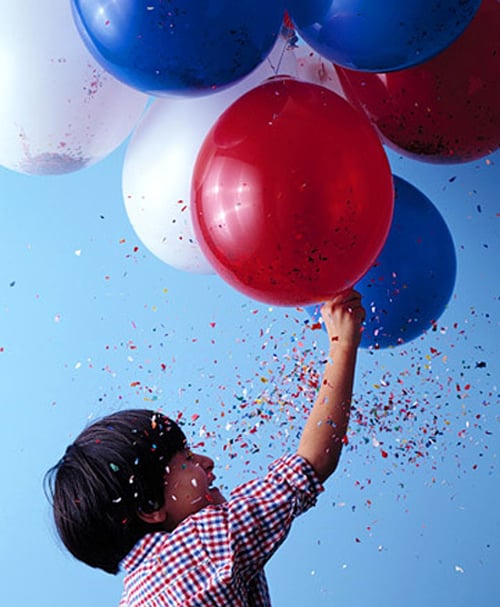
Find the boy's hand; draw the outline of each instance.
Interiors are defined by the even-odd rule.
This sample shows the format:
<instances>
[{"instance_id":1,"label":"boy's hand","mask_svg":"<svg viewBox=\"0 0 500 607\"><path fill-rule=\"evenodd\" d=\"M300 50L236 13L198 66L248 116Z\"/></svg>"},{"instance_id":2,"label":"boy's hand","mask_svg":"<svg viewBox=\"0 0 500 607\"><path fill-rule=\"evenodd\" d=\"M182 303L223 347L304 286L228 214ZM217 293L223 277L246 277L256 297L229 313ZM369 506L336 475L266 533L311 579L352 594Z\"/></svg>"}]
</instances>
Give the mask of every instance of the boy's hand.
<instances>
[{"instance_id":1,"label":"boy's hand","mask_svg":"<svg viewBox=\"0 0 500 607\"><path fill-rule=\"evenodd\" d=\"M338 295L323 305L321 309L322 317L329 337L330 349L338 345L357 348L360 342L362 329L362 324L365 318L365 311L361 303L361 295L353 288Z\"/></svg>"}]
</instances>

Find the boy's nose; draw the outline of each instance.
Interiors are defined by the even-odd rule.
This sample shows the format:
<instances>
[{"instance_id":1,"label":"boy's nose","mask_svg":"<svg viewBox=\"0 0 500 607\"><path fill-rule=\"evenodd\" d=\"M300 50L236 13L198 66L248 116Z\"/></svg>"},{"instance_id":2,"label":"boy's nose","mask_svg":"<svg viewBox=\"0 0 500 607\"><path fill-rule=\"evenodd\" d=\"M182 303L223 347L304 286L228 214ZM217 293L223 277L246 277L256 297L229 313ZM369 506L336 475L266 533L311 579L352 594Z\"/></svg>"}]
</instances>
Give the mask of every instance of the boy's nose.
<instances>
[{"instance_id":1,"label":"boy's nose","mask_svg":"<svg viewBox=\"0 0 500 607\"><path fill-rule=\"evenodd\" d=\"M214 461L209 457L204 455L198 454L196 454L195 458L196 456L197 463L203 467L206 471L210 471L213 470L214 466Z\"/></svg>"}]
</instances>

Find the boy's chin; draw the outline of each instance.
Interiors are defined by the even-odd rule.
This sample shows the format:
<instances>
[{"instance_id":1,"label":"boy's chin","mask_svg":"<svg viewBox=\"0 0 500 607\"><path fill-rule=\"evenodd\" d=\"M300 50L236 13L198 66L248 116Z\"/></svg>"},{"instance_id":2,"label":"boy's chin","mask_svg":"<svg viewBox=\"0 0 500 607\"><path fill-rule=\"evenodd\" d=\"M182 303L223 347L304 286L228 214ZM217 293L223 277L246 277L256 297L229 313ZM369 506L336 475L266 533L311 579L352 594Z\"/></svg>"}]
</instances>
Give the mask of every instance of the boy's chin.
<instances>
[{"instance_id":1,"label":"boy's chin","mask_svg":"<svg viewBox=\"0 0 500 607\"><path fill-rule=\"evenodd\" d=\"M214 487L210 488L207 496L207 500L209 504L218 505L224 503L226 500L218 488Z\"/></svg>"}]
</instances>

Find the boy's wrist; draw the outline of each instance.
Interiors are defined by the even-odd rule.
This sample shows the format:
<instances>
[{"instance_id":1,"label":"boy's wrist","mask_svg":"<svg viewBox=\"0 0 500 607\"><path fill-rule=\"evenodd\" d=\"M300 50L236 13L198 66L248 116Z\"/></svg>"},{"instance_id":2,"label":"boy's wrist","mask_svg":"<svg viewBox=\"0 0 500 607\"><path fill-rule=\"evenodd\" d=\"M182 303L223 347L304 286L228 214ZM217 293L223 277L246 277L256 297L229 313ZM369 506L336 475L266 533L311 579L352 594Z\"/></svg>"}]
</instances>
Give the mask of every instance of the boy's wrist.
<instances>
[{"instance_id":1,"label":"boy's wrist","mask_svg":"<svg viewBox=\"0 0 500 607\"><path fill-rule=\"evenodd\" d=\"M342 340L338 340L330 343L329 358L331 359L340 355L351 355L356 354L357 350L359 346L359 340Z\"/></svg>"}]
</instances>

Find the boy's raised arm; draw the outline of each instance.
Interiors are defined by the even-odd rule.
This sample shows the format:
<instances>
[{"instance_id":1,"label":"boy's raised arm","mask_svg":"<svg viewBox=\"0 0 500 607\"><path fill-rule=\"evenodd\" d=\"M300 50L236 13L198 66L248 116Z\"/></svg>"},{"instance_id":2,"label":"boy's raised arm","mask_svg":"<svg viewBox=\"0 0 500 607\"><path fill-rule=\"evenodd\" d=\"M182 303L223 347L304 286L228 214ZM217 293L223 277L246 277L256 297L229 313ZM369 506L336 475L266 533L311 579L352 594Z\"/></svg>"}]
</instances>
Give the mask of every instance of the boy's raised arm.
<instances>
[{"instance_id":1,"label":"boy's raised arm","mask_svg":"<svg viewBox=\"0 0 500 607\"><path fill-rule=\"evenodd\" d=\"M354 374L357 352L361 336L361 328L365 313L361 303L361 295L352 289L337 296L322 307L322 315L329 336L329 359L326 364L322 381L318 394L303 431L297 452L311 464L322 482L332 474L337 466L349 419L354 378Z\"/></svg>"}]
</instances>

